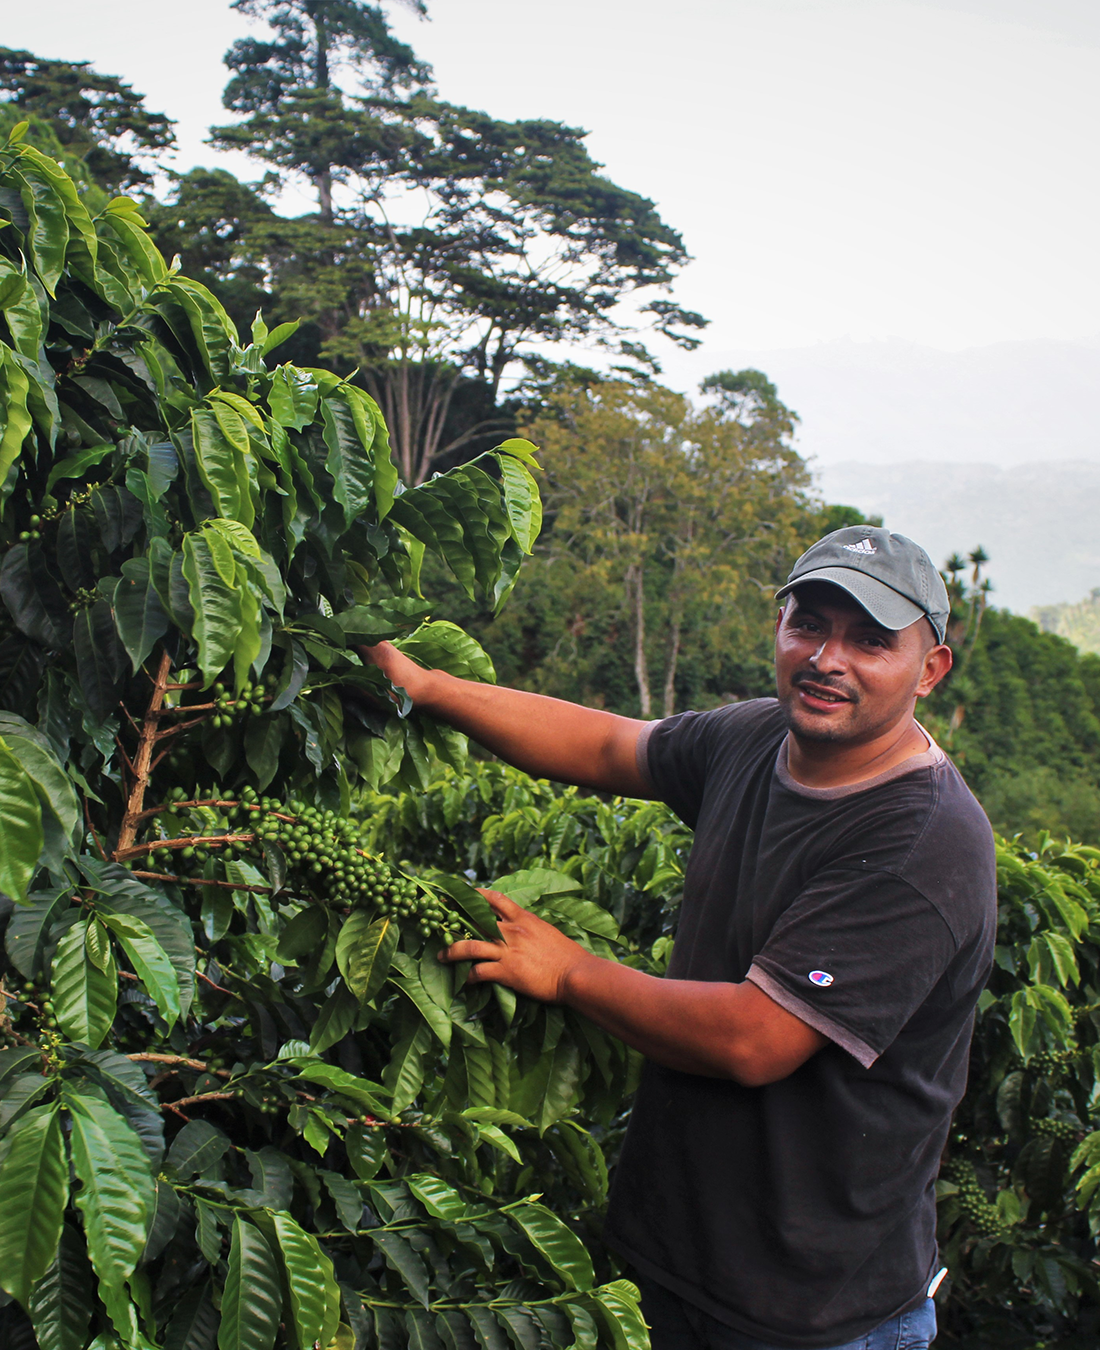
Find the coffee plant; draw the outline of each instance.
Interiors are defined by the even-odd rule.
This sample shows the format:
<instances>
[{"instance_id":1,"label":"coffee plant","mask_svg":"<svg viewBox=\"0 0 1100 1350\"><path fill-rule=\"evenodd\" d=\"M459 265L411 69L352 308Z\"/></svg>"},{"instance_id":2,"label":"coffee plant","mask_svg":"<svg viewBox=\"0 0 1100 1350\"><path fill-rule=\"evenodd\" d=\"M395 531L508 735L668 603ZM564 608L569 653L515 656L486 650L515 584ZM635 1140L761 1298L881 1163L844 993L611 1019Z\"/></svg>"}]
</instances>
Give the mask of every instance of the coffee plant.
<instances>
[{"instance_id":1,"label":"coffee plant","mask_svg":"<svg viewBox=\"0 0 1100 1350\"><path fill-rule=\"evenodd\" d=\"M377 405L338 374L274 361L293 324L269 332L259 316L245 344L215 299L156 253L133 201L116 197L94 219L59 165L21 142L19 127L0 151L0 919L5 933L0 986L0 1343L15 1350L312 1350L643 1348L647 1341L634 1290L580 1234L607 1191L604 1153L582 1121L609 1121L620 1109L636 1063L621 1045L570 1013L485 986L463 992L464 972L436 960L451 937L498 932L489 907L461 871L391 850L369 818L369 794L387 785L417 795L441 763L462 768L464 738L410 710L408 697L357 655L356 645L391 638L416 660L477 680L493 679L490 659L461 628L434 618L419 577L429 550L490 610L503 604L540 525L532 445L518 439L412 489L399 483ZM501 885L562 919L594 951L626 950L614 917L582 898L572 874L519 870Z\"/></svg>"},{"instance_id":2,"label":"coffee plant","mask_svg":"<svg viewBox=\"0 0 1100 1350\"><path fill-rule=\"evenodd\" d=\"M998 840L999 919L995 969L978 1011L968 1091L956 1115L939 1181L941 1255L950 1272L937 1293L942 1343L974 1350L1036 1350L1037 1346L1094 1347L1100 1340L1100 1289L1097 1282L1100 1226L1100 850L1046 838L1037 854L1015 841ZM666 807L652 802L606 800L536 781L503 765L471 762L462 772L441 765L426 791L363 793L373 846L425 865L440 856L479 885L519 867L551 869L575 878L579 897L615 916L625 943L618 957L650 972L663 971L677 914L691 835ZM612 1167L625 1113L610 1119L585 1115L587 1100L574 1119L596 1134Z\"/></svg>"}]
</instances>

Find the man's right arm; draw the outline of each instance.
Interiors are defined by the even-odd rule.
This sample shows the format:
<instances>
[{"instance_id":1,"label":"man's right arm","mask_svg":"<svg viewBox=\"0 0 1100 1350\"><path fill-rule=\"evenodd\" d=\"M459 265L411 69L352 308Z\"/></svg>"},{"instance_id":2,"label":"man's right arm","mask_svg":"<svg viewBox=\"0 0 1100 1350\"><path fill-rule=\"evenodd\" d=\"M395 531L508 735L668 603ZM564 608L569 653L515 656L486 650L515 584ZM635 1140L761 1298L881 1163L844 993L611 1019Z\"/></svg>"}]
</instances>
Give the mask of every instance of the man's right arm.
<instances>
[{"instance_id":1,"label":"man's right arm","mask_svg":"<svg viewBox=\"0 0 1100 1350\"><path fill-rule=\"evenodd\" d=\"M417 708L465 733L501 759L530 774L601 791L638 797L653 797L653 789L637 763L638 738L647 723L541 695L461 679L437 670L426 670L387 642L359 649L366 660L378 666L393 684L404 688Z\"/></svg>"}]
</instances>

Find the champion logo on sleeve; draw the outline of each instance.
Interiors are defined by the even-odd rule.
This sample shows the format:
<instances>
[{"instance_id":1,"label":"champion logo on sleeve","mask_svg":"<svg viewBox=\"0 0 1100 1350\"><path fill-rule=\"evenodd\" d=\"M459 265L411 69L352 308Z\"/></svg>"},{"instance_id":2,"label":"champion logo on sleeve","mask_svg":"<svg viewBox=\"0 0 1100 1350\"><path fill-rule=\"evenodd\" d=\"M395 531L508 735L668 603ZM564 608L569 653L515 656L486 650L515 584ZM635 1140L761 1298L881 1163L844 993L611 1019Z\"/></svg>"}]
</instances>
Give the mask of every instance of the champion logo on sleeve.
<instances>
[{"instance_id":1,"label":"champion logo on sleeve","mask_svg":"<svg viewBox=\"0 0 1100 1350\"><path fill-rule=\"evenodd\" d=\"M827 972L819 970L814 970L809 973L808 978L812 983L820 987L829 987L834 981L834 976Z\"/></svg>"}]
</instances>

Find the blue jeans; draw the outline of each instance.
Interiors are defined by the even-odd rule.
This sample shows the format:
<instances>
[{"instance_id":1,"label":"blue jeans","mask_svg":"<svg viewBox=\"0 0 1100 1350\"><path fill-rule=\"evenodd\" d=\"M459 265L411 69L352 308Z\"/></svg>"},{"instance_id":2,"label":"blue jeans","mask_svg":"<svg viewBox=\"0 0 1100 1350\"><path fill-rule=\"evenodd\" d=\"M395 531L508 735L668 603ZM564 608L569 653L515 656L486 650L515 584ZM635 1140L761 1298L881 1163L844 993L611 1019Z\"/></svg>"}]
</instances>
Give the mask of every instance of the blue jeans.
<instances>
[{"instance_id":1,"label":"blue jeans","mask_svg":"<svg viewBox=\"0 0 1100 1350\"><path fill-rule=\"evenodd\" d=\"M642 1294L642 1312L650 1328L652 1350L781 1350L777 1347L738 1332L657 1283L634 1274ZM828 1350L927 1350L936 1335L936 1318L934 1301L930 1297L915 1308L888 1320L864 1335Z\"/></svg>"}]
</instances>

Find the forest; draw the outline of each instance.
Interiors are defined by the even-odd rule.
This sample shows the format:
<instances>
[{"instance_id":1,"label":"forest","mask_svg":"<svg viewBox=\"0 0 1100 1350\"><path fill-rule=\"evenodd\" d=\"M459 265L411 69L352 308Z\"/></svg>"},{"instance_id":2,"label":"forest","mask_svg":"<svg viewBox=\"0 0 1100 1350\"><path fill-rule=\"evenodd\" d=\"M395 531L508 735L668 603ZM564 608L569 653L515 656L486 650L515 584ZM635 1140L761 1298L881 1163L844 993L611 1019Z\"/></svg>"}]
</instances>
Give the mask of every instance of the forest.
<instances>
[{"instance_id":1,"label":"forest","mask_svg":"<svg viewBox=\"0 0 1100 1350\"><path fill-rule=\"evenodd\" d=\"M123 80L81 64L0 48L0 1286L0 1344L18 1350L551 1350L646 1350L636 1290L601 1239L601 1218L639 1067L637 1055L575 1014L464 981L435 957L454 937L498 931L478 885L501 889L595 952L660 975L673 944L690 833L666 807L533 782L411 707L355 647L388 638L422 664L650 719L770 693L773 593L807 544L861 514L820 500L794 443L798 417L760 370L717 371L689 396L661 383L661 343L697 344L706 321L670 298L687 249L651 201L603 176L578 129L549 121L508 122L441 100L427 69L374 6L349 0L236 0L232 8L268 26L227 53L226 118L213 143L246 150L264 176L247 183L221 169L160 172L174 127ZM939 1344L1090 1347L1100 1334L1100 1119L1100 658L988 602L997 560L971 551L945 560L956 667L921 715L981 799L998 833L999 927L996 970L981 1001L969 1092L955 1120L938 1185L945 1264ZM278 190L292 181L314 194L308 215L280 215Z\"/></svg>"}]
</instances>

